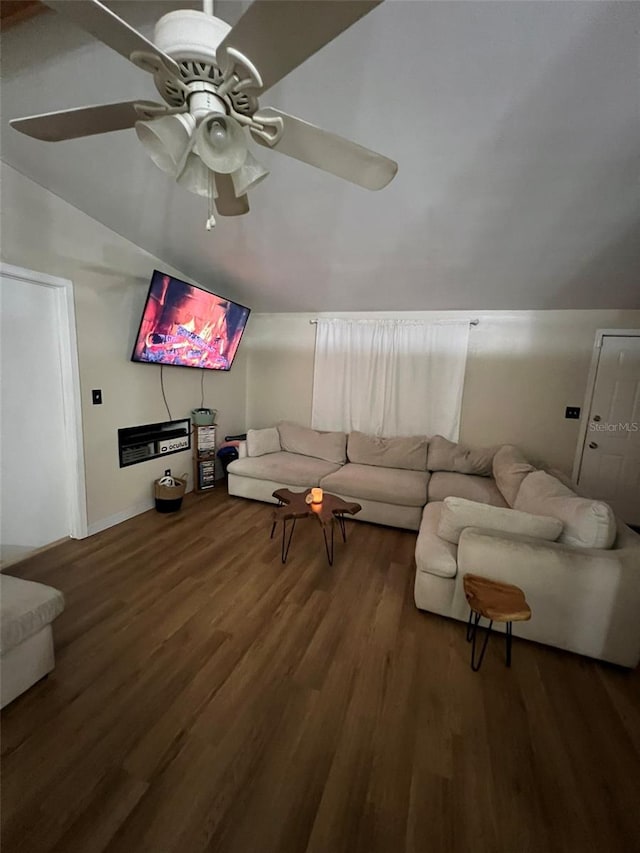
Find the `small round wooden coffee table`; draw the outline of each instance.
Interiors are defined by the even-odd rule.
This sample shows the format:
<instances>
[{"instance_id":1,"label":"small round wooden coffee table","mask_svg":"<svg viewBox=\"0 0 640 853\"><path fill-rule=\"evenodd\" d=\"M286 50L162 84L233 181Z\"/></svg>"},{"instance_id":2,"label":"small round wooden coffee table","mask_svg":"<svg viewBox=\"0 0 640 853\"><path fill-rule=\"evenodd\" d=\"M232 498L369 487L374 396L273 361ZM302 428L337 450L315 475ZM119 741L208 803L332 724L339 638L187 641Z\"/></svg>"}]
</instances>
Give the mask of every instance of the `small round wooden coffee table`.
<instances>
[{"instance_id":1,"label":"small round wooden coffee table","mask_svg":"<svg viewBox=\"0 0 640 853\"><path fill-rule=\"evenodd\" d=\"M282 537L281 556L282 564L286 561L297 519L312 516L316 517L322 528L326 552L329 565L333 565L334 551L334 527L337 520L341 532L342 538L346 544L345 513L353 515L361 510L361 505L357 503L350 503L335 495L324 491L322 502L318 504L308 503L306 499L311 492L310 488L303 492L294 492L284 487L273 492L273 497L279 501L280 505L273 512L273 521L270 538L273 538L277 522L282 520ZM286 532L288 519L293 520L287 539Z\"/></svg>"},{"instance_id":2,"label":"small round wooden coffee table","mask_svg":"<svg viewBox=\"0 0 640 853\"><path fill-rule=\"evenodd\" d=\"M494 621L506 623L506 666L511 666L512 626L513 621L528 621L531 617L531 609L527 603L523 592L519 587L472 574L464 574L463 583L465 595L470 607L469 621L467 627L467 641L472 642L471 667L473 671L478 671L483 660L492 626ZM478 659L476 661L476 637L478 625L481 617L489 619L482 648Z\"/></svg>"}]
</instances>

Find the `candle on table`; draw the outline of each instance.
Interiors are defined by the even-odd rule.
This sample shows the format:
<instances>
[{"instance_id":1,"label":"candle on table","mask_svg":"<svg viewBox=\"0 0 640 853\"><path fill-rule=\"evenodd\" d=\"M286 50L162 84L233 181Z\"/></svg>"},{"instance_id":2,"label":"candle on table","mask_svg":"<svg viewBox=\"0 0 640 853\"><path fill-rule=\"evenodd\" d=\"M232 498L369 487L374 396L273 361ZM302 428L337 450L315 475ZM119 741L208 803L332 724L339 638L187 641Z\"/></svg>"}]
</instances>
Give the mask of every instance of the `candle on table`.
<instances>
[{"instance_id":1,"label":"candle on table","mask_svg":"<svg viewBox=\"0 0 640 853\"><path fill-rule=\"evenodd\" d=\"M315 503L321 503L323 499L323 490L320 488L311 488L312 502Z\"/></svg>"}]
</instances>

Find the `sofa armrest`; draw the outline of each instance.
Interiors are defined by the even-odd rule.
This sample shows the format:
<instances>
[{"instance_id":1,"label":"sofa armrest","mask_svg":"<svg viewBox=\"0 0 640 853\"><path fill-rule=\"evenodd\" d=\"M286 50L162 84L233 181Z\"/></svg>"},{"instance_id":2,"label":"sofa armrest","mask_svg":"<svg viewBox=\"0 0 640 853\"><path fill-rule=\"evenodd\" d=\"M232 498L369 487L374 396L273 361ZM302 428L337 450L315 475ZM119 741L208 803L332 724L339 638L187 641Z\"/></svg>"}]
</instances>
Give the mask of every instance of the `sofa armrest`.
<instances>
[{"instance_id":1,"label":"sofa armrest","mask_svg":"<svg viewBox=\"0 0 640 853\"><path fill-rule=\"evenodd\" d=\"M519 586L523 589L533 612L533 616L543 628L544 641L560 647L576 648L565 638L579 636L581 640L579 647L591 650L586 653L628 666L635 666L640 658L640 620L637 616L640 606L640 548L634 543L626 547L608 550L579 548L522 536L493 533L476 528L466 528L461 535L458 550L458 575L460 580L465 573L475 573Z\"/></svg>"},{"instance_id":2,"label":"sofa armrest","mask_svg":"<svg viewBox=\"0 0 640 853\"><path fill-rule=\"evenodd\" d=\"M238 443L238 453L240 459L248 457L247 444L246 440L243 440Z\"/></svg>"}]
</instances>

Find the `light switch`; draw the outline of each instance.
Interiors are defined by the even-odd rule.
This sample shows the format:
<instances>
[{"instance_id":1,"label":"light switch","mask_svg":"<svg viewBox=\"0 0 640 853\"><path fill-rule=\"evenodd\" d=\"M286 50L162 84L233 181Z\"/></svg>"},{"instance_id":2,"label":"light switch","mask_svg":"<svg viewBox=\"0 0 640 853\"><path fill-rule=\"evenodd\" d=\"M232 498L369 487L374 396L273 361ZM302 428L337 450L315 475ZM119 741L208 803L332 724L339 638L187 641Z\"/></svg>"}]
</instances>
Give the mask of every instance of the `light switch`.
<instances>
[{"instance_id":1,"label":"light switch","mask_svg":"<svg viewBox=\"0 0 640 853\"><path fill-rule=\"evenodd\" d=\"M580 419L580 411L581 411L580 407L566 407L565 414L565 418L570 419Z\"/></svg>"},{"instance_id":2,"label":"light switch","mask_svg":"<svg viewBox=\"0 0 640 853\"><path fill-rule=\"evenodd\" d=\"M101 389L92 389L92 401L94 405L101 405L103 401L102 400L102 393Z\"/></svg>"}]
</instances>

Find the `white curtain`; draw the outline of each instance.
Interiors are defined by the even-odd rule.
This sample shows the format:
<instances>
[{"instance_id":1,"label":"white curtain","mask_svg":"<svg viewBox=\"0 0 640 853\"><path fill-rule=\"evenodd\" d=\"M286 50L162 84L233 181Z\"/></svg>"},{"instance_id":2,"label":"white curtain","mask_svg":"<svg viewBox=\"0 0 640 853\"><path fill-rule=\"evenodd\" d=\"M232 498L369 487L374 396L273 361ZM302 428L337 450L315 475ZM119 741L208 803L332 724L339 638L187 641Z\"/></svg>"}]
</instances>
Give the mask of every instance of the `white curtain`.
<instances>
[{"instance_id":1,"label":"white curtain","mask_svg":"<svg viewBox=\"0 0 640 853\"><path fill-rule=\"evenodd\" d=\"M454 441L458 439L469 330L469 321L369 320L331 320L317 320L313 391L312 424L315 429L351 431L356 430L379 436L440 434Z\"/></svg>"}]
</instances>

